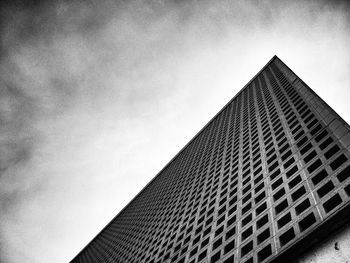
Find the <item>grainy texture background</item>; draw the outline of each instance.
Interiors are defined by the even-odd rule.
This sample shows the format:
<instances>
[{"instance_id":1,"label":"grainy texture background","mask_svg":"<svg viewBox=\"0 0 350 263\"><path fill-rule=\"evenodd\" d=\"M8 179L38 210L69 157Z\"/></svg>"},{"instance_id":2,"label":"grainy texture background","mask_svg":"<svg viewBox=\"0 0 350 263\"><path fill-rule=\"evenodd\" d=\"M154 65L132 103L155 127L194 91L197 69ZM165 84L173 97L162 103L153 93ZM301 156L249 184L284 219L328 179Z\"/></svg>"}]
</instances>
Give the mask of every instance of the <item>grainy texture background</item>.
<instances>
[{"instance_id":1,"label":"grainy texture background","mask_svg":"<svg viewBox=\"0 0 350 263\"><path fill-rule=\"evenodd\" d=\"M66 262L74 256L181 148L274 54L278 55L346 120L350 123L350 98L349 6L346 1L181 1L63 1L1 1L0 12L0 249L0 261L5 263L22 262Z\"/></svg>"}]
</instances>

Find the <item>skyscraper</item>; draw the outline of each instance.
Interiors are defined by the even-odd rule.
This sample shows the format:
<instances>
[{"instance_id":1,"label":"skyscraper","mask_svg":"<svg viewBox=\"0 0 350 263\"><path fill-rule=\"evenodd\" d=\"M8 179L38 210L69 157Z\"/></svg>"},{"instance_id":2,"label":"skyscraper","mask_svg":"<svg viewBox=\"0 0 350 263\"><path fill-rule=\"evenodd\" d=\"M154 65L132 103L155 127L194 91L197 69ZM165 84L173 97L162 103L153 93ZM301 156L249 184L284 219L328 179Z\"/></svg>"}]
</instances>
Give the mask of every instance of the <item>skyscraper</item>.
<instances>
[{"instance_id":1,"label":"skyscraper","mask_svg":"<svg viewBox=\"0 0 350 263\"><path fill-rule=\"evenodd\" d=\"M346 123L275 55L268 63L157 175L71 262L82 262L155 263L168 262L181 263L218 262L222 263L291 262L307 249L350 221L350 129Z\"/></svg>"}]
</instances>

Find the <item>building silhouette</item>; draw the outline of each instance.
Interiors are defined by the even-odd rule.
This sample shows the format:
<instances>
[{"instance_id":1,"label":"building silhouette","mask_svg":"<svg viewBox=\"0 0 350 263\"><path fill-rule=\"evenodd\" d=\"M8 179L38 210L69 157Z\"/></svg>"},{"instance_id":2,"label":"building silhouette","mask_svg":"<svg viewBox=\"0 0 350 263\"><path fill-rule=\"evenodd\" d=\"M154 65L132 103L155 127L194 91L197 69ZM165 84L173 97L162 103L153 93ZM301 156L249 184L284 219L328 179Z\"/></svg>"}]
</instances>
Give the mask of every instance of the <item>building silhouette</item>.
<instances>
[{"instance_id":1,"label":"building silhouette","mask_svg":"<svg viewBox=\"0 0 350 263\"><path fill-rule=\"evenodd\" d=\"M202 262L219 263L291 262L334 232L345 226L350 220L350 130L348 125L275 55L261 70L155 177L71 262L81 262L156 263L167 262L182 263L186 262L193 263Z\"/></svg>"}]
</instances>

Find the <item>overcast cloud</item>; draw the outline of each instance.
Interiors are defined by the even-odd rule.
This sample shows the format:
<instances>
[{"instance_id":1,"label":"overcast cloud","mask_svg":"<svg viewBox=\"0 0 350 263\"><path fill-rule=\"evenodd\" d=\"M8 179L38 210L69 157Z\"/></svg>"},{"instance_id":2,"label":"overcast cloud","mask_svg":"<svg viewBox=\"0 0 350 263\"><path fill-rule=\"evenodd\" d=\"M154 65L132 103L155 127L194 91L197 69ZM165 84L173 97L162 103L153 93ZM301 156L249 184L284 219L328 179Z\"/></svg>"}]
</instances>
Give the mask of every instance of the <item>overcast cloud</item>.
<instances>
[{"instance_id":1,"label":"overcast cloud","mask_svg":"<svg viewBox=\"0 0 350 263\"><path fill-rule=\"evenodd\" d=\"M350 58L349 45L350 41L349 8L344 2L303 1L95 1L32 1L32 5L3 4L0 8L0 141L0 263L29 262L66 262L73 258L209 120L221 108L276 54L348 122L350 122Z\"/></svg>"}]
</instances>

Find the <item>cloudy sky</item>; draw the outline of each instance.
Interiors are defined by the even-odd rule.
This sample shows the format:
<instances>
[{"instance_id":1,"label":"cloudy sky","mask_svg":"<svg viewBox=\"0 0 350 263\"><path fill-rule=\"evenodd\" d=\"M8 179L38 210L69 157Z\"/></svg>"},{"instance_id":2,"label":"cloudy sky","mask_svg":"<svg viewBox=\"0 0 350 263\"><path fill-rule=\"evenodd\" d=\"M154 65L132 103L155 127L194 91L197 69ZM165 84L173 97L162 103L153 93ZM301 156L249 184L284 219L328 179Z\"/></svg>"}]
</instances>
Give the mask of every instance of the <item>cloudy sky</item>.
<instances>
[{"instance_id":1,"label":"cloudy sky","mask_svg":"<svg viewBox=\"0 0 350 263\"><path fill-rule=\"evenodd\" d=\"M350 122L350 9L344 2L324 1L220 1L103 1L92 0L88 1L29 1L30 5L21 5L16 1L0 5L0 263L26 262L31 263L66 262L73 258L210 119L225 104L276 54L348 122Z\"/></svg>"}]
</instances>

